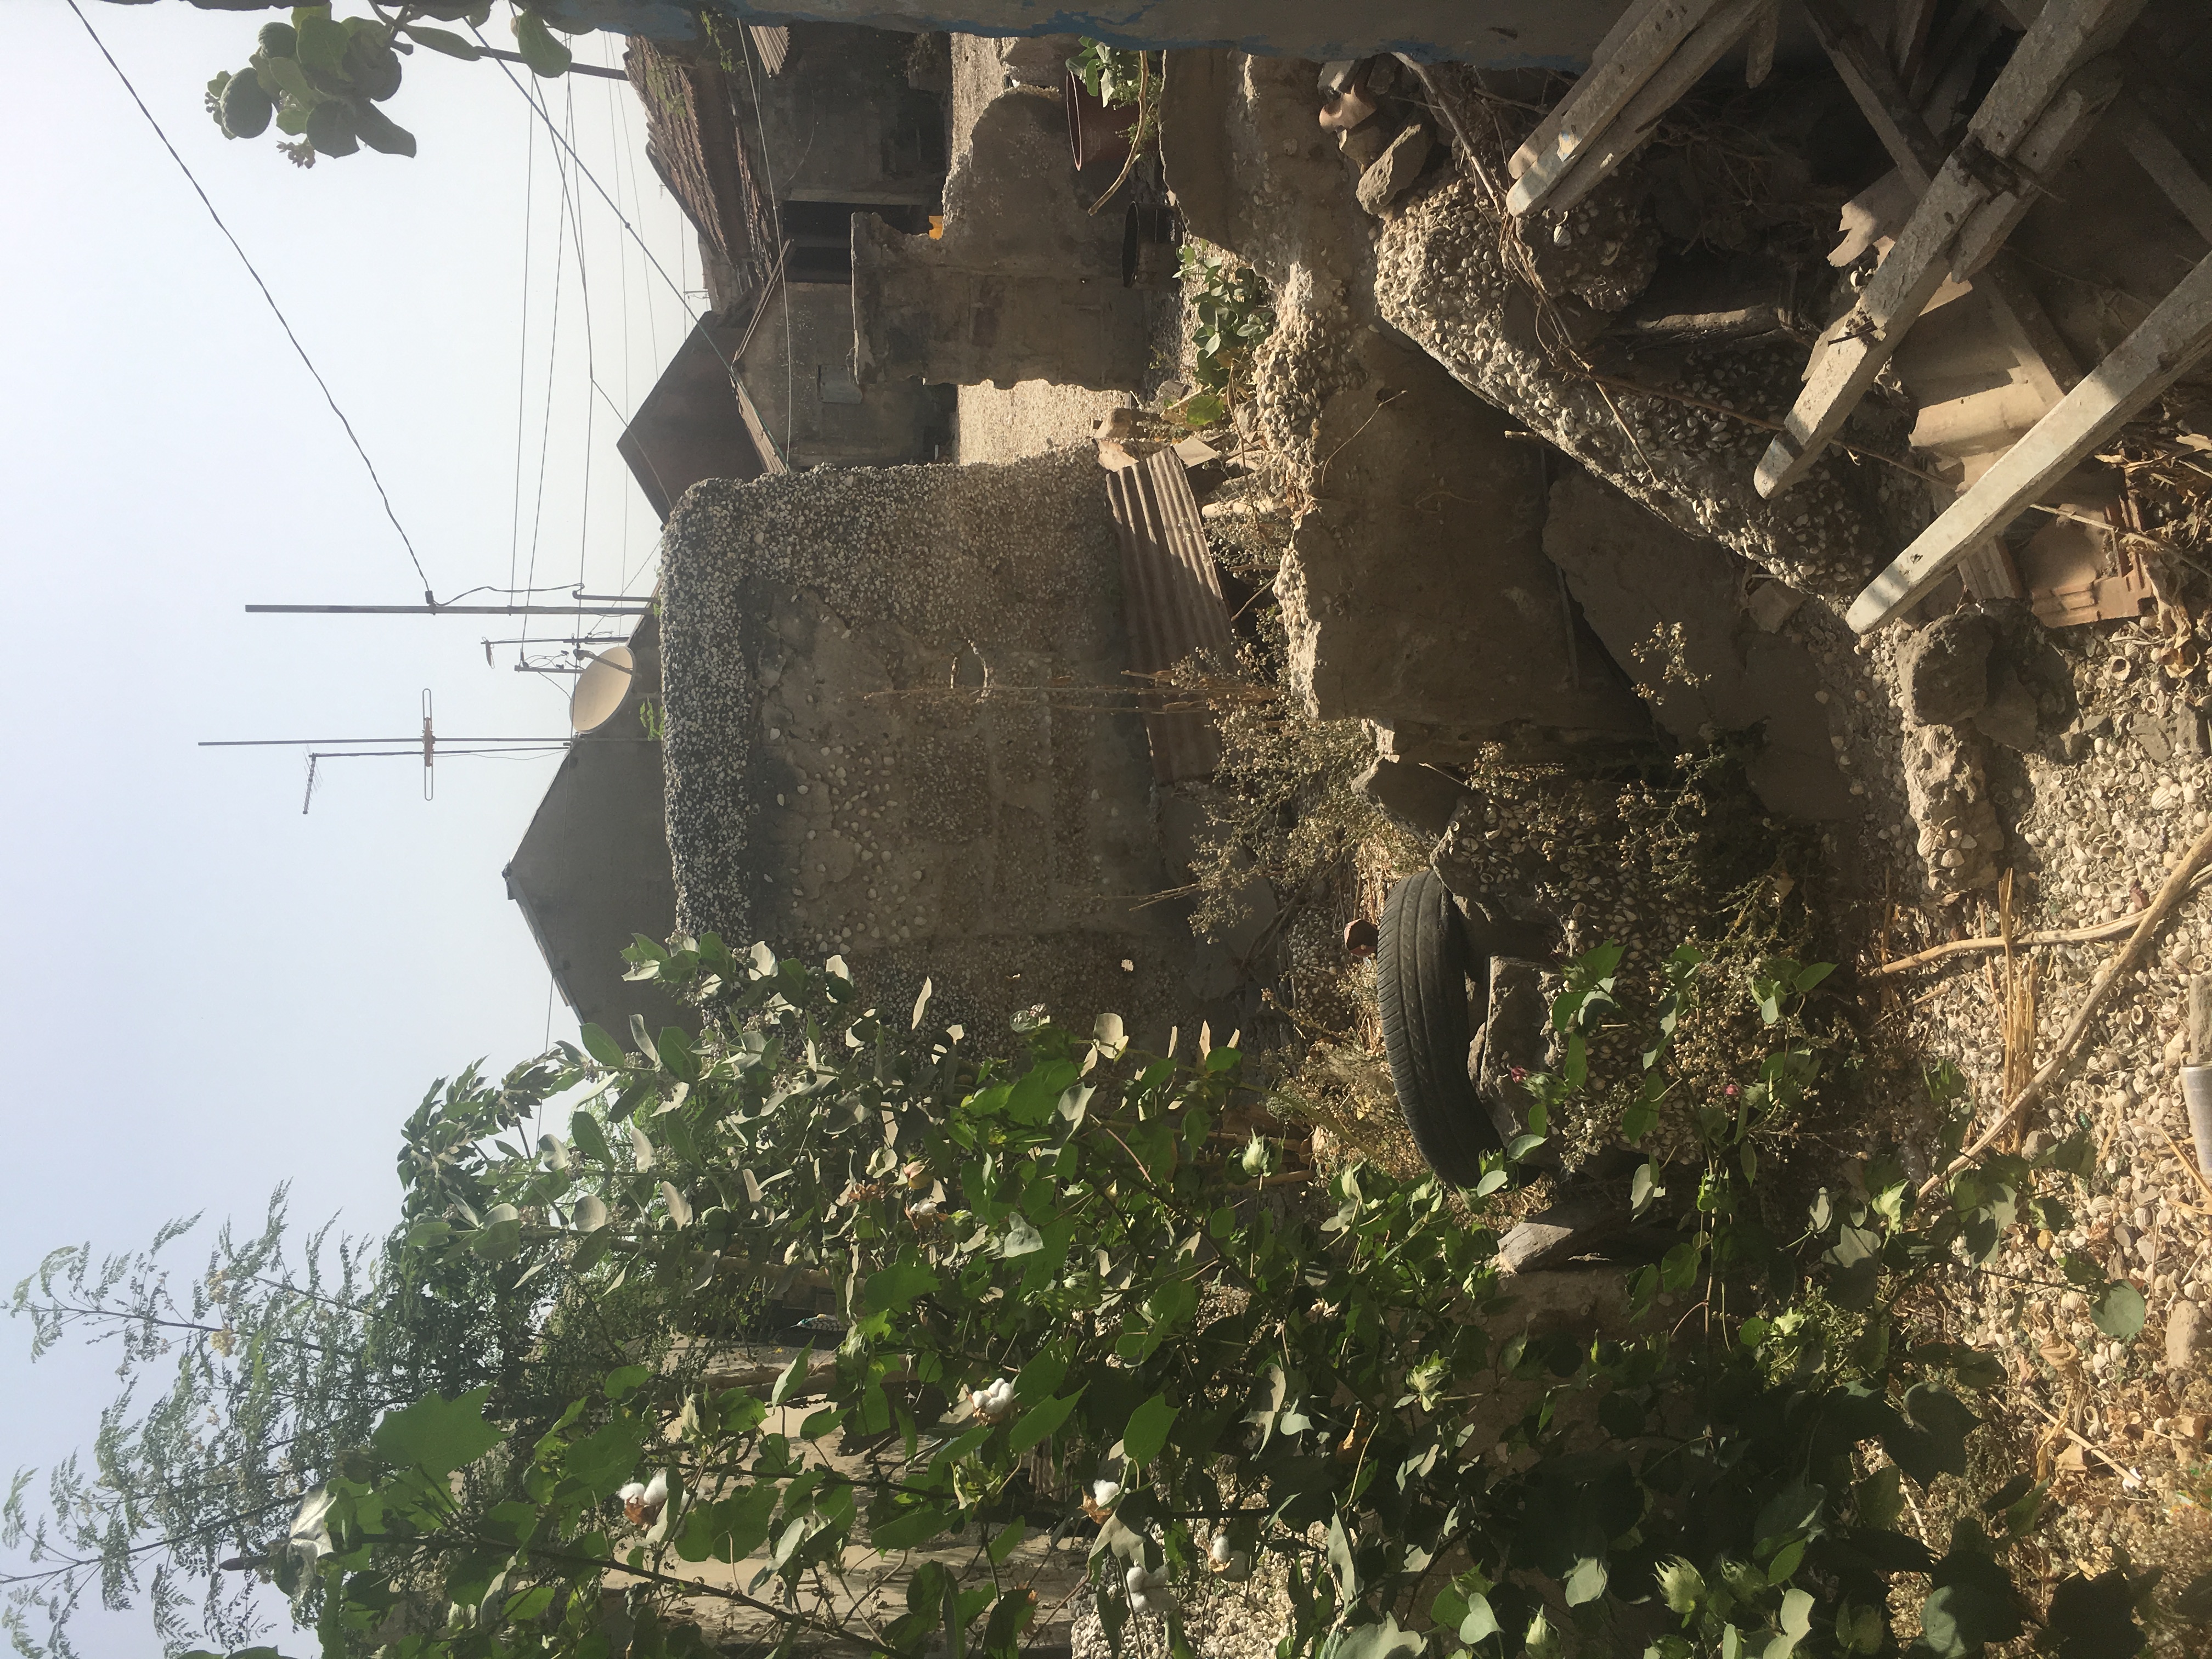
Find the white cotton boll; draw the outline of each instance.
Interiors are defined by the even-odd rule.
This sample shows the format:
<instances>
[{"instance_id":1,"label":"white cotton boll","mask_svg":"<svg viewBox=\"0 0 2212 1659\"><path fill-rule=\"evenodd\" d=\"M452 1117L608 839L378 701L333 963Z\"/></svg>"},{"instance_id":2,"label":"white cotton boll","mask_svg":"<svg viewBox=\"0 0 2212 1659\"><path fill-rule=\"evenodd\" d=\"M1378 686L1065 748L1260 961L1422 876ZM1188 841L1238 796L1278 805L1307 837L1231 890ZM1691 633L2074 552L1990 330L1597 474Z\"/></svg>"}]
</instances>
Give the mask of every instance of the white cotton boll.
<instances>
[{"instance_id":1,"label":"white cotton boll","mask_svg":"<svg viewBox=\"0 0 2212 1659\"><path fill-rule=\"evenodd\" d=\"M1232 1559L1232 1551L1227 1534L1217 1534L1211 1541L1209 1553L1212 1561L1218 1566L1226 1566Z\"/></svg>"},{"instance_id":2,"label":"white cotton boll","mask_svg":"<svg viewBox=\"0 0 2212 1659\"><path fill-rule=\"evenodd\" d=\"M1142 1595L1150 1585L1150 1577L1142 1566L1131 1566L1125 1574L1125 1585L1129 1595L1133 1597Z\"/></svg>"},{"instance_id":3,"label":"white cotton boll","mask_svg":"<svg viewBox=\"0 0 2212 1659\"><path fill-rule=\"evenodd\" d=\"M633 1481L620 1488L617 1494L618 1499L626 1505L641 1501L647 1490L643 1484Z\"/></svg>"},{"instance_id":4,"label":"white cotton boll","mask_svg":"<svg viewBox=\"0 0 2212 1659\"><path fill-rule=\"evenodd\" d=\"M974 1393L971 1396L978 1411L988 1421L995 1424L1003 1420L1012 1413L1015 1403L1013 1388L1009 1381L1002 1377L995 1380L985 1389Z\"/></svg>"},{"instance_id":5,"label":"white cotton boll","mask_svg":"<svg viewBox=\"0 0 2212 1659\"><path fill-rule=\"evenodd\" d=\"M1093 1500L1097 1508L1110 1509L1122 1493L1121 1484L1107 1480L1095 1481L1092 1490Z\"/></svg>"},{"instance_id":6,"label":"white cotton boll","mask_svg":"<svg viewBox=\"0 0 2212 1659\"><path fill-rule=\"evenodd\" d=\"M1152 1614L1157 1610L1153 1598L1141 1592L1131 1594L1129 1603L1132 1612L1139 1614Z\"/></svg>"},{"instance_id":7,"label":"white cotton boll","mask_svg":"<svg viewBox=\"0 0 2212 1659\"><path fill-rule=\"evenodd\" d=\"M656 1509L665 1504L668 1493L667 1476L665 1471L658 1471L643 1490L642 1501L648 1509Z\"/></svg>"}]
</instances>

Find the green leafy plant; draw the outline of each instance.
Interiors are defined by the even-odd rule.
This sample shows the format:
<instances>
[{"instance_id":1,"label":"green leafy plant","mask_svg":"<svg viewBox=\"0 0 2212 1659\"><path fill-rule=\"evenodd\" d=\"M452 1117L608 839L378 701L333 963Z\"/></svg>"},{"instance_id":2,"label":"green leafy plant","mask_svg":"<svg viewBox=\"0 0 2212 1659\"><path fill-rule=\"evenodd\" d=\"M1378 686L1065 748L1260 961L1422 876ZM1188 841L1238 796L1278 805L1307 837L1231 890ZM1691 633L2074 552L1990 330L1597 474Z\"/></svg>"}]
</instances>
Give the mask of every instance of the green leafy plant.
<instances>
[{"instance_id":1,"label":"green leafy plant","mask_svg":"<svg viewBox=\"0 0 2212 1659\"><path fill-rule=\"evenodd\" d=\"M629 973L696 999L704 1032L597 1030L501 1081L436 1091L405 1126L393 1281L419 1299L502 1307L517 1355L640 1288L669 1313L812 1271L842 1285L842 1340L760 1382L727 1386L645 1347L600 1346L598 1370L522 1394L494 1377L393 1402L358 1441L301 1470L299 1505L254 1522L243 1558L311 1608L327 1655L705 1654L699 1605L719 1601L783 1632L882 1656L1015 1655L1038 1608L1017 1555L1027 1527L1091 1530L1090 1575L1108 1641L1191 1655L1182 1605L1198 1585L1272 1557L1287 1589L1285 1659L1639 1654L1656 1659L1895 1655L1899 1581L1920 1578L1913 1659L1965 1659L2027 1627L2129 1639L2147 1580L2065 1577L2039 1610L2013 1560L2048 1516L2048 1493L2014 1481L1934 1547L1900 1528L1905 1486L1960 1480L1996 1362L1964 1344L1912 1340L1893 1313L1901 1290L1976 1247L1985 1210L2041 1201L2059 1164L1984 1165L1923 1219L1902 1173L1877 1159L1861 1194L1822 1194L1788 1224L1760 1182L1760 1153L1822 1077L1803 1012L1827 970L1777 958L1728 975L1686 949L1627 1079L1599 1077L1593 1056L1619 1051L1618 946L1571 963L1551 1012L1560 1064L1533 1079L1524 1157L1578 1096L1623 1100L1622 1137L1640 1144L1674 1087L1673 1034L1699 997L1744 995L1768 1038L1738 1080L1692 1103L1696 1149L1633 1173L1631 1196L1659 1232L1618 1309L1568 1326L1533 1322L1496 1265L1489 1208L1514 1171L1497 1155L1464 1192L1349 1165L1286 1209L1261 1189L1280 1146L1227 1126L1255 1099L1236 1048L1140 1054L1110 1015L1079 1032L1036 1010L1017 1021L1007 1059L975 1054L963 1031L867 1006L837 958L818 969L707 938L634 945ZM876 1621L854 1592L902 1565L906 1611ZM563 1136L528 1131L544 1103L581 1091ZM1030 1480L1041 1453L1079 1490L1079 1504Z\"/></svg>"},{"instance_id":2,"label":"green leafy plant","mask_svg":"<svg viewBox=\"0 0 2212 1659\"><path fill-rule=\"evenodd\" d=\"M416 139L378 107L398 93L403 76L403 57L418 46L468 61L489 55L477 41L422 20L461 23L479 30L490 19L490 0L414 0L371 16L335 18L329 3L295 7L288 21L271 21L259 28L254 51L244 70L219 73L207 84L206 106L219 128L230 138L258 138L273 123L292 140L278 146L297 166L312 167L318 157L352 155L363 146L387 154L415 155ZM540 76L556 76L568 71L574 55L556 36L547 17L529 4L516 4L513 21L520 59Z\"/></svg>"},{"instance_id":3,"label":"green leafy plant","mask_svg":"<svg viewBox=\"0 0 2212 1659\"><path fill-rule=\"evenodd\" d=\"M1080 39L1080 50L1067 60L1067 66L1092 97L1109 106L1128 106L1139 104L1143 75L1142 55L1135 50L1116 48L1087 37Z\"/></svg>"},{"instance_id":4,"label":"green leafy plant","mask_svg":"<svg viewBox=\"0 0 2212 1659\"><path fill-rule=\"evenodd\" d=\"M1224 418L1231 404L1249 392L1252 354L1275 326L1270 295L1264 280L1251 268L1224 252L1186 242L1179 255L1192 319L1194 357L1194 379L1200 390L1173 410L1194 428L1209 426Z\"/></svg>"}]
</instances>

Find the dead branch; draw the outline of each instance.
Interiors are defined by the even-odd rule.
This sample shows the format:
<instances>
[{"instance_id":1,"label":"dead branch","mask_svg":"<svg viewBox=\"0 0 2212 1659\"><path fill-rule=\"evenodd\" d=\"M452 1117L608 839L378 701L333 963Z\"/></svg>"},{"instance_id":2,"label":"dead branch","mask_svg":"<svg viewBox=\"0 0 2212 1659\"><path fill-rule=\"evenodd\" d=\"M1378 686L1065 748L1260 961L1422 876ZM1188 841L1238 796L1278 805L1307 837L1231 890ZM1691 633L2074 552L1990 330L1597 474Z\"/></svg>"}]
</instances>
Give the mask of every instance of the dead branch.
<instances>
[{"instance_id":1,"label":"dead branch","mask_svg":"<svg viewBox=\"0 0 2212 1659\"><path fill-rule=\"evenodd\" d=\"M1866 977L1873 979L1894 976L1956 955L2003 949L2006 942L2001 935L1952 941L1867 969ZM2027 946L2092 942L2119 937L2140 925L2143 913L2137 912L2097 924L2075 928L2015 935L2010 942L2015 949ZM2212 872L2203 872L2191 884L2191 891L2212 880Z\"/></svg>"},{"instance_id":2,"label":"dead branch","mask_svg":"<svg viewBox=\"0 0 2212 1659\"><path fill-rule=\"evenodd\" d=\"M1975 1141L1946 1167L1923 1184L1919 1195L1926 1199L1952 1175L1969 1166L2074 1060L2095 1018L2119 980L2142 965L2160 927L2177 908L2212 855L2212 829L2205 830L2165 882L2148 909L2142 913L2127 945L2098 975L2077 1013L2055 1046L2051 1057Z\"/></svg>"}]
</instances>

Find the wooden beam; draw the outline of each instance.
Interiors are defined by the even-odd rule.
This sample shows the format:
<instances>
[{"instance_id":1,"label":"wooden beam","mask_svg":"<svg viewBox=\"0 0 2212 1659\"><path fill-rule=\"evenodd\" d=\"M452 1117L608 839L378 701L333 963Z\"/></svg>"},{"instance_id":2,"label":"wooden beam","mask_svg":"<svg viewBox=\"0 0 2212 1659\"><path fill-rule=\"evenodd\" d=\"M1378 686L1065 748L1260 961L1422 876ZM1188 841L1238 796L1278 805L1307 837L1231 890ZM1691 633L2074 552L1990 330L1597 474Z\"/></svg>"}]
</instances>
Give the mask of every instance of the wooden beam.
<instances>
[{"instance_id":1,"label":"wooden beam","mask_svg":"<svg viewBox=\"0 0 2212 1659\"><path fill-rule=\"evenodd\" d=\"M1712 16L1697 29L1633 96L1597 141L1580 150L1556 179L1540 204L1561 212L1576 205L1641 146L1667 112L1754 26L1769 0L1723 0Z\"/></svg>"},{"instance_id":2,"label":"wooden beam","mask_svg":"<svg viewBox=\"0 0 2212 1659\"><path fill-rule=\"evenodd\" d=\"M1746 40L1746 85L1755 89L1770 77L1779 39L1781 0L1774 0L1756 17Z\"/></svg>"},{"instance_id":3,"label":"wooden beam","mask_svg":"<svg viewBox=\"0 0 2212 1659\"><path fill-rule=\"evenodd\" d=\"M1887 44L1887 57L1901 82L1911 85L1925 56L1937 0L1894 0Z\"/></svg>"},{"instance_id":4,"label":"wooden beam","mask_svg":"<svg viewBox=\"0 0 2212 1659\"><path fill-rule=\"evenodd\" d=\"M1966 551L2000 531L2055 482L2104 443L2212 348L2212 257L2208 257L2085 379L1996 463L1857 597L1845 619L1861 635L1893 620L1939 582Z\"/></svg>"},{"instance_id":5,"label":"wooden beam","mask_svg":"<svg viewBox=\"0 0 2212 1659\"><path fill-rule=\"evenodd\" d=\"M1971 121L1966 138L1945 161L1857 303L1816 343L1804 390L1758 467L1755 486L1769 498L1796 482L1815 463L1944 280L1960 231L2007 184L1999 163L2018 149L2072 77L2134 21L2145 0L2051 0ZM2013 195L2019 213L2027 203Z\"/></svg>"},{"instance_id":6,"label":"wooden beam","mask_svg":"<svg viewBox=\"0 0 2212 1659\"><path fill-rule=\"evenodd\" d=\"M2082 143L2120 89L2124 73L2118 61L2106 57L2088 64L2071 77L2001 168L1993 169L2003 186L1960 228L1948 268L1954 280L1966 281L1991 257L2044 191L2039 180L2055 174Z\"/></svg>"},{"instance_id":7,"label":"wooden beam","mask_svg":"<svg viewBox=\"0 0 2212 1659\"><path fill-rule=\"evenodd\" d=\"M2124 95L2118 102L2114 113L2124 121L2123 137L2129 152L2201 236L2212 244L2212 188L2162 128L2134 98Z\"/></svg>"},{"instance_id":8,"label":"wooden beam","mask_svg":"<svg viewBox=\"0 0 2212 1659\"><path fill-rule=\"evenodd\" d=\"M1802 0L1808 20L1840 77L1916 194L1925 192L1945 157L1940 143L1911 100L1903 84L1873 37L1835 0Z\"/></svg>"},{"instance_id":9,"label":"wooden beam","mask_svg":"<svg viewBox=\"0 0 2212 1659\"><path fill-rule=\"evenodd\" d=\"M1516 180L1508 200L1510 211L1522 215L1540 205L1579 156L1601 137L1647 81L1666 66L1678 47L1706 21L1723 0L1643 0L1632 9L1633 23L1624 31L1620 24L1605 44L1614 48L1584 75L1507 164Z\"/></svg>"}]
</instances>

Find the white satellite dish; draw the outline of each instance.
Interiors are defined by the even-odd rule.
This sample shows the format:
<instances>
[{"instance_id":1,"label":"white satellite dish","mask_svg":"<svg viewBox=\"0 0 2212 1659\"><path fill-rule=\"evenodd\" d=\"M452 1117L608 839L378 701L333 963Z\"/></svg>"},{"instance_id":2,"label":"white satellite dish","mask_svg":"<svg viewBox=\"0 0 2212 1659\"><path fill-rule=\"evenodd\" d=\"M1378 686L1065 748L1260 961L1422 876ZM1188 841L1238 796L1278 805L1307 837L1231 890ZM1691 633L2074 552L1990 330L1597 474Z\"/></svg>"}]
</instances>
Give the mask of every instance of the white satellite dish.
<instances>
[{"instance_id":1,"label":"white satellite dish","mask_svg":"<svg viewBox=\"0 0 2212 1659\"><path fill-rule=\"evenodd\" d=\"M589 653L592 658L578 676L571 702L571 726L575 733L589 732L606 722L619 708L629 689L634 665L632 654L627 647L616 645L601 653Z\"/></svg>"}]
</instances>

